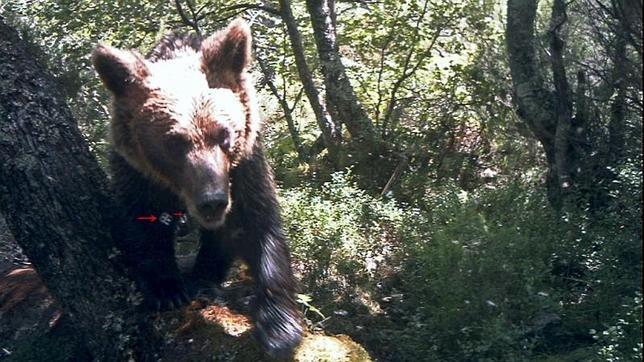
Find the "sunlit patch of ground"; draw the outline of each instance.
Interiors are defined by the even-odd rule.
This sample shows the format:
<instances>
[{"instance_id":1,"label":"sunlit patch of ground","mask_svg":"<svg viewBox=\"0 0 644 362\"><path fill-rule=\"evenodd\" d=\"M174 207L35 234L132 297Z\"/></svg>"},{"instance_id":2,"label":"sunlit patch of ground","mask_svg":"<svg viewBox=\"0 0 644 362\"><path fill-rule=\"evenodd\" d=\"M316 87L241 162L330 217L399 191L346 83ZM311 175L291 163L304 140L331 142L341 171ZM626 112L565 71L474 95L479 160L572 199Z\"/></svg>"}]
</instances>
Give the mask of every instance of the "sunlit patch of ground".
<instances>
[{"instance_id":1,"label":"sunlit patch of ground","mask_svg":"<svg viewBox=\"0 0 644 362\"><path fill-rule=\"evenodd\" d=\"M181 311L163 313L157 323L162 330L167 331L166 338L167 343L161 356L162 361L250 361L254 362L275 361L264 353L252 336L252 322L248 316L247 288L236 283L232 283L222 291L223 297L212 299L204 297L199 298ZM372 361L367 351L346 335L328 336L321 334L307 333L291 360L298 362L326 361L333 362L349 362Z\"/></svg>"},{"instance_id":2,"label":"sunlit patch of ground","mask_svg":"<svg viewBox=\"0 0 644 362\"><path fill-rule=\"evenodd\" d=\"M214 322L223 328L225 333L231 336L238 337L252 328L251 321L246 316L232 312L228 307L215 305L210 305L199 312L201 316L208 321Z\"/></svg>"},{"instance_id":3,"label":"sunlit patch of ground","mask_svg":"<svg viewBox=\"0 0 644 362\"><path fill-rule=\"evenodd\" d=\"M362 361L371 361L370 357L366 351L349 337L345 335L329 336L313 334L309 334L303 339L302 343L296 352L295 361L302 362L329 361L347 362Z\"/></svg>"}]
</instances>

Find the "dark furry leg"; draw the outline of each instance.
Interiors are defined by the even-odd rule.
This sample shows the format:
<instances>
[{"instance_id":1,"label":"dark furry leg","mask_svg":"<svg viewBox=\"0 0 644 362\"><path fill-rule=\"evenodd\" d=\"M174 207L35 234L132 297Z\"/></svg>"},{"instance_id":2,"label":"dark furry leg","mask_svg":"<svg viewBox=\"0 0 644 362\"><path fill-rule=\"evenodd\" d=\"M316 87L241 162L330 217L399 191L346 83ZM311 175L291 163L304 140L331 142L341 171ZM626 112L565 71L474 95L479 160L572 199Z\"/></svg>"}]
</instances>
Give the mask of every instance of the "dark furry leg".
<instances>
[{"instance_id":1,"label":"dark furry leg","mask_svg":"<svg viewBox=\"0 0 644 362\"><path fill-rule=\"evenodd\" d=\"M270 233L264 236L259 242L255 239L256 244L246 246L242 252L242 256L249 266L256 284L256 303L254 308L255 336L270 355L281 358L290 356L296 346L300 343L303 331L300 312L295 302L296 283L291 269L289 252L280 231L274 230L278 233Z\"/></svg>"},{"instance_id":2,"label":"dark furry leg","mask_svg":"<svg viewBox=\"0 0 644 362\"><path fill-rule=\"evenodd\" d=\"M188 303L189 299L185 291L174 254L173 233L171 229L160 225L137 225L142 222L135 220L133 215L128 215L133 221L127 221L129 230L121 244L121 249L124 253L128 264L133 268L138 285L144 296L144 301L150 308L158 310L167 310L177 308Z\"/></svg>"},{"instance_id":3,"label":"dark furry leg","mask_svg":"<svg viewBox=\"0 0 644 362\"><path fill-rule=\"evenodd\" d=\"M158 216L165 210L175 210L178 206L178 202L172 193L149 181L142 175L135 170L119 154L111 153L110 164L112 172L112 187L115 195L121 206L119 212L122 216L113 233L116 241L124 257L124 261L132 270L138 285L143 293L145 303L155 309L170 309L178 307L189 302L179 272L174 253L174 231L176 226L174 222L167 225L158 221L143 220L138 218L147 215L154 215Z\"/></svg>"},{"instance_id":4,"label":"dark furry leg","mask_svg":"<svg viewBox=\"0 0 644 362\"><path fill-rule=\"evenodd\" d=\"M230 248L226 248L223 244L223 239L217 231L202 229L200 238L201 244L199 252L196 259L192 274L193 279L214 283L218 285L223 282L232 263L233 257Z\"/></svg>"},{"instance_id":5,"label":"dark furry leg","mask_svg":"<svg viewBox=\"0 0 644 362\"><path fill-rule=\"evenodd\" d=\"M245 232L238 242L234 243L244 261L248 264L256 284L256 302L254 309L255 336L269 354L278 357L289 357L300 342L303 334L302 317L295 301L296 281L292 273L290 256L285 237L281 229L281 219L271 171L266 161L260 144L256 143L251 157L242 161L231 174L233 190L233 205L236 205L236 215Z\"/></svg>"}]
</instances>

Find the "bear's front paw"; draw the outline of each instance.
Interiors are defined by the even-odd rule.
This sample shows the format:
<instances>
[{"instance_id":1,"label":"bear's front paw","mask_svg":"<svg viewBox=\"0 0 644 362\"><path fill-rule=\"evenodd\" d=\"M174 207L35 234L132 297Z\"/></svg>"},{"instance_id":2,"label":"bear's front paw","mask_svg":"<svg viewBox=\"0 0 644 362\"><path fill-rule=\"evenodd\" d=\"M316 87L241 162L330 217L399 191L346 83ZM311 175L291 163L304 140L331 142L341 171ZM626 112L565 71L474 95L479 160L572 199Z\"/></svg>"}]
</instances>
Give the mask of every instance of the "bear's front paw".
<instances>
[{"instance_id":1,"label":"bear's front paw","mask_svg":"<svg viewBox=\"0 0 644 362\"><path fill-rule=\"evenodd\" d=\"M286 358L292 355L294 350L300 342L302 338L303 330L301 322L300 314L295 306L285 306L268 302L257 306L255 326L255 337L262 345L268 354L277 358Z\"/></svg>"},{"instance_id":2,"label":"bear's front paw","mask_svg":"<svg viewBox=\"0 0 644 362\"><path fill-rule=\"evenodd\" d=\"M160 276L151 280L144 282L142 287L146 304L154 310L172 310L183 306L190 303L190 299L186 291L180 278L178 277Z\"/></svg>"}]
</instances>

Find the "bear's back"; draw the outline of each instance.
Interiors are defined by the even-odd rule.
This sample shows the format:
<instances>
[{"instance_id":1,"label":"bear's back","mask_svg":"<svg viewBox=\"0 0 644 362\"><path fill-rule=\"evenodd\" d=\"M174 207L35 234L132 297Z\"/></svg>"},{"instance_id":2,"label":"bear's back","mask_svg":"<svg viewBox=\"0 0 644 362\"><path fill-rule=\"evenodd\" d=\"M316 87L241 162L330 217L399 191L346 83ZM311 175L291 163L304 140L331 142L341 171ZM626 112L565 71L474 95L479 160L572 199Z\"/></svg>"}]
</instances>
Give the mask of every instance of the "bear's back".
<instances>
[{"instance_id":1,"label":"bear's back","mask_svg":"<svg viewBox=\"0 0 644 362\"><path fill-rule=\"evenodd\" d=\"M146 59L152 62L156 62L162 60L168 60L180 57L182 53L191 52L195 53L199 51L202 43L202 38L194 33L184 33L174 32L164 36L148 54L147 52Z\"/></svg>"}]
</instances>

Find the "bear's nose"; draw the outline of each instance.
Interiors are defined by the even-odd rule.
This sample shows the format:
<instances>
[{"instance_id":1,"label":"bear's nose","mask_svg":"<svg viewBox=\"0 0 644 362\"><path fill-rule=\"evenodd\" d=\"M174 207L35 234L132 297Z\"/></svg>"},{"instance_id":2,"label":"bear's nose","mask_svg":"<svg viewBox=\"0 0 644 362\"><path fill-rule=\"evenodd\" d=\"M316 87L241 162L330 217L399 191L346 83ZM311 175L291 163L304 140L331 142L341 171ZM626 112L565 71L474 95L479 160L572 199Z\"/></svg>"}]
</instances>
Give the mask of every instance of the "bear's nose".
<instances>
[{"instance_id":1,"label":"bear's nose","mask_svg":"<svg viewBox=\"0 0 644 362\"><path fill-rule=\"evenodd\" d=\"M203 194L200 198L200 200L197 206L199 213L206 217L212 217L219 216L225 210L228 205L228 195L223 192L209 192Z\"/></svg>"}]
</instances>

